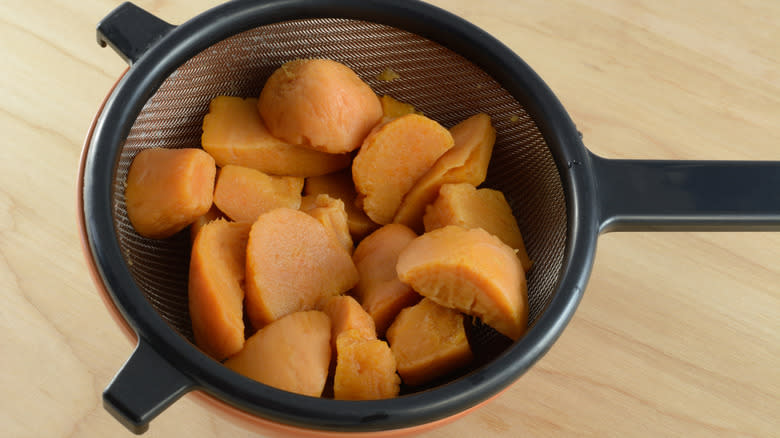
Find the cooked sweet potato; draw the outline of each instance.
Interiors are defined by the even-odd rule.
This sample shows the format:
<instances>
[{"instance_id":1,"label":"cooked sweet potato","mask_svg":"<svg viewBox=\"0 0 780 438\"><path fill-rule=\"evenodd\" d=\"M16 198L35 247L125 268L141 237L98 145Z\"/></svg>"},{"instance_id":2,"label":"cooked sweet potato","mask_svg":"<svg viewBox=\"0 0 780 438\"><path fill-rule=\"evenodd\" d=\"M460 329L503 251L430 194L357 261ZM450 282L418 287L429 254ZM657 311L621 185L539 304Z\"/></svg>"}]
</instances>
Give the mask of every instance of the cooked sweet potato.
<instances>
[{"instance_id":1,"label":"cooked sweet potato","mask_svg":"<svg viewBox=\"0 0 780 438\"><path fill-rule=\"evenodd\" d=\"M353 329L341 333L336 340L337 358L334 379L334 398L345 400L372 400L389 398L397 396L400 390L400 379L396 371L396 361L387 343L377 339L366 339L359 329Z\"/></svg>"},{"instance_id":2,"label":"cooked sweet potato","mask_svg":"<svg viewBox=\"0 0 780 438\"><path fill-rule=\"evenodd\" d=\"M235 221L254 222L261 214L280 207L296 209L300 207L303 178L297 177L284 177L268 175L257 170L241 166L229 165L221 168L214 193L214 204L229 217Z\"/></svg>"},{"instance_id":3,"label":"cooked sweet potato","mask_svg":"<svg viewBox=\"0 0 780 438\"><path fill-rule=\"evenodd\" d=\"M435 200L442 185L450 183L468 183L478 187L485 179L496 136L496 129L492 126L490 116L480 113L465 120L450 129L455 145L437 160L433 167L421 177L404 197L400 206L392 222L400 223L408 226L418 233L424 232L423 217L426 206Z\"/></svg>"},{"instance_id":4,"label":"cooked sweet potato","mask_svg":"<svg viewBox=\"0 0 780 438\"><path fill-rule=\"evenodd\" d=\"M352 178L351 170L347 170L320 176L306 178L304 189L304 194L307 196L326 194L333 198L340 199L344 202L345 210L347 214L348 224L349 229L353 242L358 242L380 226L375 223L359 208L354 204L357 196Z\"/></svg>"},{"instance_id":5,"label":"cooked sweet potato","mask_svg":"<svg viewBox=\"0 0 780 438\"><path fill-rule=\"evenodd\" d=\"M290 314L266 326L247 339L243 349L224 363L227 367L247 377L276 388L304 395L317 397L322 393L328 374L331 355L329 317L320 311L312 310Z\"/></svg>"},{"instance_id":6,"label":"cooked sweet potato","mask_svg":"<svg viewBox=\"0 0 780 438\"><path fill-rule=\"evenodd\" d=\"M408 114L381 125L369 134L353 161L352 172L356 189L359 194L365 213L377 224L386 224L391 222L404 196L420 177L426 173L438 158L453 146L454 141L449 131L433 120L417 114Z\"/></svg>"},{"instance_id":7,"label":"cooked sweet potato","mask_svg":"<svg viewBox=\"0 0 780 438\"><path fill-rule=\"evenodd\" d=\"M461 368L471 362L473 356L466 336L462 314L455 310L441 306L429 298L425 298L417 304L401 311L387 331L387 338L397 362L397 369L404 383L410 385L421 385Z\"/></svg>"},{"instance_id":8,"label":"cooked sweet potato","mask_svg":"<svg viewBox=\"0 0 780 438\"><path fill-rule=\"evenodd\" d=\"M407 114L417 114L422 115L422 113L416 110L413 105L399 101L388 95L383 95L380 100L382 105L383 113L382 122L386 122Z\"/></svg>"},{"instance_id":9,"label":"cooked sweet potato","mask_svg":"<svg viewBox=\"0 0 780 438\"><path fill-rule=\"evenodd\" d=\"M178 149L153 148L143 150L136 155L128 171L125 192L126 207L128 218L134 228L141 236L160 239L169 237L185 228L196 219L206 213L212 205L216 169L214 159L201 149L190 148Z\"/></svg>"},{"instance_id":10,"label":"cooked sweet potato","mask_svg":"<svg viewBox=\"0 0 780 438\"><path fill-rule=\"evenodd\" d=\"M509 246L514 249L526 272L532 268L532 262L527 253L519 227L510 207L502 192L488 188L476 189L472 184L446 184L442 186L434 203L426 207L426 212L423 221L427 232L448 225L456 225L467 228L481 228L496 236Z\"/></svg>"},{"instance_id":11,"label":"cooked sweet potato","mask_svg":"<svg viewBox=\"0 0 780 438\"><path fill-rule=\"evenodd\" d=\"M246 250L250 224L229 222L223 219L217 219L203 226L193 244L190 263L188 289L189 309L196 345L215 359L220 361L240 351L244 344L243 306Z\"/></svg>"},{"instance_id":12,"label":"cooked sweet potato","mask_svg":"<svg viewBox=\"0 0 780 438\"><path fill-rule=\"evenodd\" d=\"M345 295L339 295L326 298L323 302L321 310L330 317L331 325L331 336L332 346L335 352L336 344L336 340L340 334L349 330L354 330L366 339L376 339L377 337L374 321L370 316L353 297Z\"/></svg>"},{"instance_id":13,"label":"cooked sweet potato","mask_svg":"<svg viewBox=\"0 0 780 438\"><path fill-rule=\"evenodd\" d=\"M402 309L418 302L422 297L409 286L401 282L398 278L395 267L400 253L417 235L406 226L398 224L388 224L375 231L360 242L353 255L353 259L359 274L359 280L352 292L374 321L378 335L383 337L387 328Z\"/></svg>"},{"instance_id":14,"label":"cooked sweet potato","mask_svg":"<svg viewBox=\"0 0 780 438\"><path fill-rule=\"evenodd\" d=\"M387 82L390 82L397 79L400 79L400 74L389 67L386 67L380 74L376 76L376 79Z\"/></svg>"},{"instance_id":15,"label":"cooked sweet potato","mask_svg":"<svg viewBox=\"0 0 780 438\"><path fill-rule=\"evenodd\" d=\"M353 243L349 229L348 222L348 218L343 201L339 199L335 199L326 194L312 196L302 196L300 210L305 212L319 221L339 244L351 255L354 249Z\"/></svg>"},{"instance_id":16,"label":"cooked sweet potato","mask_svg":"<svg viewBox=\"0 0 780 438\"><path fill-rule=\"evenodd\" d=\"M443 306L455 309L467 314L480 317L482 321L513 340L519 339L526 330L528 315L527 285L524 271L515 251L495 236L480 228L467 229L458 226L450 225L426 233L412 241L400 252L396 268L400 280L409 285L417 292Z\"/></svg>"},{"instance_id":17,"label":"cooked sweet potato","mask_svg":"<svg viewBox=\"0 0 780 438\"><path fill-rule=\"evenodd\" d=\"M211 101L209 112L204 118L202 127L203 131L201 141L203 149L213 156L218 166L237 165L253 168L271 175L305 177L330 173L348 167L352 157L348 154L331 154L288 143L271 135L261 117L258 110L258 99L227 96L218 96Z\"/></svg>"},{"instance_id":18,"label":"cooked sweet potato","mask_svg":"<svg viewBox=\"0 0 780 438\"><path fill-rule=\"evenodd\" d=\"M260 216L252 226L247 247L246 282L246 303L247 314L253 326L259 328L283 316L297 311L313 309L327 296L340 294L350 289L357 283L358 273L350 256L329 234L320 222L303 212L286 208L278 208Z\"/></svg>"},{"instance_id":19,"label":"cooked sweet potato","mask_svg":"<svg viewBox=\"0 0 780 438\"><path fill-rule=\"evenodd\" d=\"M212 204L211 208L203 215L194 220L190 225L190 241L194 243L196 237L199 232L204 226L210 222L225 216L222 213L216 206Z\"/></svg>"},{"instance_id":20,"label":"cooked sweet potato","mask_svg":"<svg viewBox=\"0 0 780 438\"><path fill-rule=\"evenodd\" d=\"M285 141L329 153L346 153L358 148L365 137L382 118L382 107L378 97L362 79L346 65L328 59L304 59L285 63L270 76L260 95L258 105L261 116L272 134Z\"/></svg>"}]
</instances>

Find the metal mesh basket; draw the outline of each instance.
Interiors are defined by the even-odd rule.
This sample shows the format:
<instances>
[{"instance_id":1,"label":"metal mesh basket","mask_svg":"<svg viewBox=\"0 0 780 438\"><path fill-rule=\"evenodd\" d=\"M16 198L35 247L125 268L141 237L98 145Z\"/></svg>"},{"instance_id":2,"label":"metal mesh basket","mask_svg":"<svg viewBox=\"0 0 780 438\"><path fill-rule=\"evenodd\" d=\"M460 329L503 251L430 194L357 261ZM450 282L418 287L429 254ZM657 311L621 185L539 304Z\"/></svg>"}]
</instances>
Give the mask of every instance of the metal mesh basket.
<instances>
[{"instance_id":1,"label":"metal mesh basket","mask_svg":"<svg viewBox=\"0 0 780 438\"><path fill-rule=\"evenodd\" d=\"M181 335L192 341L192 333L187 304L187 275L189 256L189 238L185 231L167 240L150 240L137 235L127 219L124 192L127 170L134 156L145 147L199 147L202 121L211 99L218 95L257 96L269 75L284 62L299 58L330 58L348 65L380 95L386 94L412 104L427 116L449 127L478 112L489 114L497 131L497 139L484 186L500 190L504 193L517 219L534 266L529 275L530 325L540 315L553 294L562 264L567 232L567 216L562 184L553 158L535 123L516 100L490 76L466 59L445 47L412 33L376 23L343 19L306 19L261 26L220 41L190 59L171 74L147 102L135 121L123 145L113 187L113 208L114 222L122 252L136 283L159 314ZM472 344L481 364L508 345L505 339L485 326L475 324L469 332ZM389 82L376 78L388 67L401 76Z\"/></svg>"}]
</instances>

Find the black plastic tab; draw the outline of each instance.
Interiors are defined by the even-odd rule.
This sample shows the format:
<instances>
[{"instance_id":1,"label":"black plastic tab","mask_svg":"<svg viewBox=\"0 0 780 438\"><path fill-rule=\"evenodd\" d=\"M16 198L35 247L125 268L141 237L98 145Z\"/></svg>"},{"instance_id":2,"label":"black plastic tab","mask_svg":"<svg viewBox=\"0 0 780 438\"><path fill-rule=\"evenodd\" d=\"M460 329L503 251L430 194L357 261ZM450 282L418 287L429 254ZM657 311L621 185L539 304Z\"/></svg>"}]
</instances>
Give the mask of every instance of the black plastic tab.
<instances>
[{"instance_id":1,"label":"black plastic tab","mask_svg":"<svg viewBox=\"0 0 780 438\"><path fill-rule=\"evenodd\" d=\"M129 2L125 2L116 8L97 24L97 42L102 47L110 46L116 52L130 65L134 63L155 43L175 27L151 14L145 10Z\"/></svg>"},{"instance_id":2,"label":"black plastic tab","mask_svg":"<svg viewBox=\"0 0 780 438\"><path fill-rule=\"evenodd\" d=\"M144 433L147 429L150 421L176 400L195 386L193 381L174 367L143 340L139 338L139 342L134 352L104 391L103 396L104 408L131 431L136 434Z\"/></svg>"}]
</instances>

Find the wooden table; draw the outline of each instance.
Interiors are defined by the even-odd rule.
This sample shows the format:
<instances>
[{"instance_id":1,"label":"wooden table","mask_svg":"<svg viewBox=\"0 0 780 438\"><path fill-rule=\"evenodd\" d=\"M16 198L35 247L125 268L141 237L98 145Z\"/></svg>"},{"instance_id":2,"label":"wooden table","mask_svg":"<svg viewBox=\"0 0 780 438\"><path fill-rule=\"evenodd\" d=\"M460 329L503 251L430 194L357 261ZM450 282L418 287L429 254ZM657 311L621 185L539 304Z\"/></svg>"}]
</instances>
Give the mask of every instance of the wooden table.
<instances>
[{"instance_id":1,"label":"wooden table","mask_svg":"<svg viewBox=\"0 0 780 438\"><path fill-rule=\"evenodd\" d=\"M780 233L613 233L601 237L593 273L582 303L564 335L541 361L499 398L473 414L426 435L430 437L533 436L780 436ZM89 276L80 247L76 223L76 170L84 133L106 92L126 66L115 54L95 44L95 24L120 1L10 0L0 2L0 131L4 133L0 156L0 333L0 435L11 437L109 437L130 436L102 407L101 391L134 348L109 316ZM780 3L775 0L626 1L622 0L434 0L436 4L479 25L509 45L543 77L563 102L593 151L604 156L628 158L780 160ZM153 421L147 436L216 437L254 436L251 432L228 422L186 396ZM179 23L212 6L216 1L140 0L136 3L170 22Z\"/></svg>"}]
</instances>

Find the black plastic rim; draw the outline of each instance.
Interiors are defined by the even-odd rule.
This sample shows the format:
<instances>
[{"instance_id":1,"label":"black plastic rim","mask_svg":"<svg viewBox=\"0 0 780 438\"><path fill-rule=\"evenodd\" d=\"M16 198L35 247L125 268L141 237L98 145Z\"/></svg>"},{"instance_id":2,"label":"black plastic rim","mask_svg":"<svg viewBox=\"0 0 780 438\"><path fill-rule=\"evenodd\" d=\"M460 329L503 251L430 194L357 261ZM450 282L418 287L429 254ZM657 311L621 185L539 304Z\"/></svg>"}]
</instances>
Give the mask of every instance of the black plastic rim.
<instances>
[{"instance_id":1,"label":"black plastic rim","mask_svg":"<svg viewBox=\"0 0 780 438\"><path fill-rule=\"evenodd\" d=\"M274 0L268 1L238 0L214 8L177 27L146 52L131 68L115 89L98 120L86 159L83 195L88 242L103 282L123 316L139 335L201 389L242 410L273 421L311 429L353 431L370 431L411 427L448 417L474 406L506 388L536 362L555 342L573 315L591 271L598 232L598 213L589 156L570 118L556 97L538 75L510 49L477 27L450 13L419 1L367 0ZM431 390L388 400L351 402L306 397L271 388L234 373L202 353L165 323L135 284L122 256L113 224L111 190L121 145L144 104L171 72L202 50L227 37L258 26L288 20L315 17L333 17L366 20L397 27L428 38L451 49L482 68L511 93L524 107L537 124L555 158L564 185L569 222L564 262L555 294L545 311L525 336L490 364L456 381Z\"/></svg>"}]
</instances>

